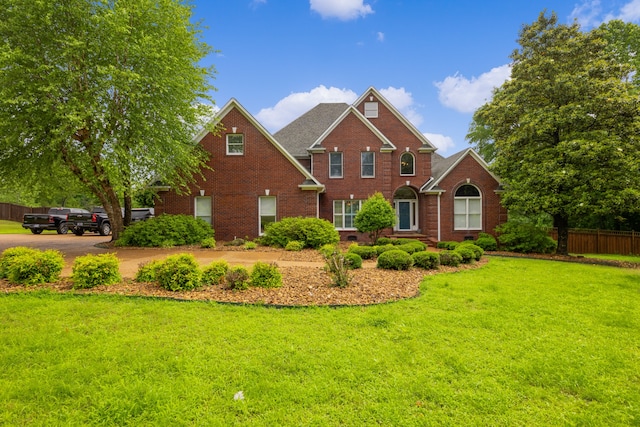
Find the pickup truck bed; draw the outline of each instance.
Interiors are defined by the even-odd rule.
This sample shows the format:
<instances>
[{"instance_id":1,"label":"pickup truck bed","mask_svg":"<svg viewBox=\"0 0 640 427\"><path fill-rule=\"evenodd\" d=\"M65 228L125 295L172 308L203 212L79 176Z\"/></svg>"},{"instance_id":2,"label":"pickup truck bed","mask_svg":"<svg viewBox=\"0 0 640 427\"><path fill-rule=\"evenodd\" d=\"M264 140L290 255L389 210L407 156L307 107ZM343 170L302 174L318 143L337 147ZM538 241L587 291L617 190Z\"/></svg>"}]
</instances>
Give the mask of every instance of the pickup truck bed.
<instances>
[{"instance_id":1,"label":"pickup truck bed","mask_svg":"<svg viewBox=\"0 0 640 427\"><path fill-rule=\"evenodd\" d=\"M86 209L60 207L62 208L51 208L47 214L25 214L23 217L23 222L22 227L29 230L34 234L41 234L43 230L55 230L59 234L65 234L69 231L69 227L67 217L70 214L88 213Z\"/></svg>"}]
</instances>

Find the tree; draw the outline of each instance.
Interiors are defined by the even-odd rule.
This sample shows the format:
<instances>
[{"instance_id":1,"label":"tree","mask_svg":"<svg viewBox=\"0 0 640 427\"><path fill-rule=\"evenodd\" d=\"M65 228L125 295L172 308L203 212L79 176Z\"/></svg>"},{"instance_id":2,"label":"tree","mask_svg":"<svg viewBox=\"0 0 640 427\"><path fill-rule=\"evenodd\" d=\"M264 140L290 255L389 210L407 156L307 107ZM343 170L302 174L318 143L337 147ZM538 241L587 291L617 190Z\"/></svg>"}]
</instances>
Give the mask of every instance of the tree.
<instances>
[{"instance_id":1,"label":"tree","mask_svg":"<svg viewBox=\"0 0 640 427\"><path fill-rule=\"evenodd\" d=\"M627 78L633 70L631 66L616 59L600 28L584 34L577 25L558 25L555 13L548 18L543 11L534 24L522 26L519 36L519 47L511 56L513 63L511 79L495 91L493 100L475 112L479 120L491 128L496 147L496 157L492 167L506 185L501 199L506 207L525 214L549 213L558 229L558 254L567 254L569 221L571 217L590 214L609 214L640 209L640 151L638 147L638 136L640 111L633 87Z\"/></svg>"},{"instance_id":2,"label":"tree","mask_svg":"<svg viewBox=\"0 0 640 427\"><path fill-rule=\"evenodd\" d=\"M485 123L483 118L476 113L474 116L469 128L467 135L465 136L469 143L474 145L473 148L487 163L492 163L496 155L496 147L493 138L492 129Z\"/></svg>"},{"instance_id":3,"label":"tree","mask_svg":"<svg viewBox=\"0 0 640 427\"><path fill-rule=\"evenodd\" d=\"M393 227L396 219L394 209L391 205L380 192L376 192L365 201L356 215L354 221L354 225L359 232L367 232L373 243L375 243L383 229Z\"/></svg>"},{"instance_id":4,"label":"tree","mask_svg":"<svg viewBox=\"0 0 640 427\"><path fill-rule=\"evenodd\" d=\"M50 177L52 165L64 165L82 185L97 197L110 217L115 240L122 230L121 200L127 200L154 177L161 174L163 182L184 189L206 162L206 154L192 141L202 117L210 112L210 78L215 70L198 65L211 48L201 41L198 25L190 23L191 7L179 0L138 0L134 1L98 0L33 1L29 0L5 0L0 10L0 144L0 171L18 177L31 176L35 170L42 181Z\"/></svg>"}]
</instances>

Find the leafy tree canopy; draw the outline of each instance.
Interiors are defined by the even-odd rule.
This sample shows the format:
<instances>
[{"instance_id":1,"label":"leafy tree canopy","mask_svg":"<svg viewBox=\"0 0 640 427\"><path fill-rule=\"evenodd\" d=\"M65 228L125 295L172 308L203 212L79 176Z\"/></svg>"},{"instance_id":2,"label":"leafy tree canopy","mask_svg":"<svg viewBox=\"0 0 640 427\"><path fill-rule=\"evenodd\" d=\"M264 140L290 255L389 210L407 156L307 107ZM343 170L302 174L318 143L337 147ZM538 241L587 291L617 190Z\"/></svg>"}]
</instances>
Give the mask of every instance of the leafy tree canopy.
<instances>
[{"instance_id":1,"label":"leafy tree canopy","mask_svg":"<svg viewBox=\"0 0 640 427\"><path fill-rule=\"evenodd\" d=\"M354 224L358 231L368 233L374 243L377 240L381 232L386 228L393 227L396 219L395 215L395 211L393 207L384 197L380 192L376 192L365 201L355 217Z\"/></svg>"}]
</instances>

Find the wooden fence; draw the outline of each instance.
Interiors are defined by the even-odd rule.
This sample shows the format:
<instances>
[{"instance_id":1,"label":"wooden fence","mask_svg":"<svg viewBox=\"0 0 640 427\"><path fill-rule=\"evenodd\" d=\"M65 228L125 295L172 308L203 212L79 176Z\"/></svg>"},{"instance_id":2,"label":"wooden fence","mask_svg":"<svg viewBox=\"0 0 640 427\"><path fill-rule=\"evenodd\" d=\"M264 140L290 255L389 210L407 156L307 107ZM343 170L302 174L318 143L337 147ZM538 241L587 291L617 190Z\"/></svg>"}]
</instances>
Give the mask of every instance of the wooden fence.
<instances>
[{"instance_id":1,"label":"wooden fence","mask_svg":"<svg viewBox=\"0 0 640 427\"><path fill-rule=\"evenodd\" d=\"M609 254L632 255L640 255L640 232L629 231L596 230L580 229L570 229L568 243L568 252L578 254ZM550 235L557 240L557 230L554 229Z\"/></svg>"},{"instance_id":2,"label":"wooden fence","mask_svg":"<svg viewBox=\"0 0 640 427\"><path fill-rule=\"evenodd\" d=\"M27 213L47 213L49 209L48 207L37 207L33 208L17 205L6 203L0 203L0 220L7 220L21 222L23 221L23 215Z\"/></svg>"}]
</instances>

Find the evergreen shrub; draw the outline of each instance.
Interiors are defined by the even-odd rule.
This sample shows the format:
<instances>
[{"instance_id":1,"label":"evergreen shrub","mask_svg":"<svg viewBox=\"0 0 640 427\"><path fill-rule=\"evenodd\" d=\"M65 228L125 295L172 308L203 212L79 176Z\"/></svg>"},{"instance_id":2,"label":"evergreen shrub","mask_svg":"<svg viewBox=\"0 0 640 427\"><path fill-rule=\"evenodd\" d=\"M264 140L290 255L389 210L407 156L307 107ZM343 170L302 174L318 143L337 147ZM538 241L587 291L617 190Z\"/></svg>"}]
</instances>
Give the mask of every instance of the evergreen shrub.
<instances>
[{"instance_id":1,"label":"evergreen shrub","mask_svg":"<svg viewBox=\"0 0 640 427\"><path fill-rule=\"evenodd\" d=\"M209 224L200 218L196 218L188 215L173 215L163 214L159 216L151 218L145 221L136 222L125 229L116 243L119 246L152 247L167 247L200 244L206 239L214 238L214 231Z\"/></svg>"},{"instance_id":2,"label":"evergreen shrub","mask_svg":"<svg viewBox=\"0 0 640 427\"><path fill-rule=\"evenodd\" d=\"M285 249L287 251L301 251L304 247L304 242L299 241L295 240L291 240L293 241L290 241L286 244Z\"/></svg>"},{"instance_id":3,"label":"evergreen shrub","mask_svg":"<svg viewBox=\"0 0 640 427\"><path fill-rule=\"evenodd\" d=\"M362 246L355 243L350 245L348 249L348 253L358 254L362 260L367 259L374 259L377 255L377 251L375 246Z\"/></svg>"},{"instance_id":4,"label":"evergreen shrub","mask_svg":"<svg viewBox=\"0 0 640 427\"><path fill-rule=\"evenodd\" d=\"M462 261L462 257L459 253L454 250L444 250L439 252L440 265L444 266L448 266L455 267L459 266Z\"/></svg>"},{"instance_id":5,"label":"evergreen shrub","mask_svg":"<svg viewBox=\"0 0 640 427\"><path fill-rule=\"evenodd\" d=\"M412 257L414 266L416 266L425 269L437 269L440 264L440 259L438 253L423 251L413 253L411 256Z\"/></svg>"},{"instance_id":6,"label":"evergreen shrub","mask_svg":"<svg viewBox=\"0 0 640 427\"><path fill-rule=\"evenodd\" d=\"M385 269L406 270L410 269L413 264L413 260L410 255L406 252L402 250L396 249L392 249L384 252L378 256L377 263L377 267Z\"/></svg>"},{"instance_id":7,"label":"evergreen shrub","mask_svg":"<svg viewBox=\"0 0 640 427\"><path fill-rule=\"evenodd\" d=\"M202 275L202 285L217 285L221 284L226 274L229 269L229 263L225 260L218 260L212 262L203 268Z\"/></svg>"},{"instance_id":8,"label":"evergreen shrub","mask_svg":"<svg viewBox=\"0 0 640 427\"><path fill-rule=\"evenodd\" d=\"M479 233L478 239L473 243L480 247L485 251L497 251L497 242L494 236L490 234L486 233Z\"/></svg>"},{"instance_id":9,"label":"evergreen shrub","mask_svg":"<svg viewBox=\"0 0 640 427\"><path fill-rule=\"evenodd\" d=\"M96 255L89 254L75 258L72 268L73 289L81 289L92 288L99 285L109 285L119 283L122 279L119 270L119 260L114 253L108 253Z\"/></svg>"},{"instance_id":10,"label":"evergreen shrub","mask_svg":"<svg viewBox=\"0 0 640 427\"><path fill-rule=\"evenodd\" d=\"M469 247L464 245L460 245L453 251L460 255L462 263L467 264L472 263L475 259L475 252Z\"/></svg>"},{"instance_id":11,"label":"evergreen shrub","mask_svg":"<svg viewBox=\"0 0 640 427\"><path fill-rule=\"evenodd\" d=\"M454 241L442 241L438 242L436 247L439 249L452 250L453 250L461 243Z\"/></svg>"},{"instance_id":12,"label":"evergreen shrub","mask_svg":"<svg viewBox=\"0 0 640 427\"><path fill-rule=\"evenodd\" d=\"M352 252L348 252L344 254L343 255L347 268L352 269L358 269L362 267L363 258L359 255L356 253Z\"/></svg>"},{"instance_id":13,"label":"evergreen shrub","mask_svg":"<svg viewBox=\"0 0 640 427\"><path fill-rule=\"evenodd\" d=\"M57 281L64 266L64 259L62 254L56 250L47 250L43 251L24 247L14 247L5 250L0 261L3 276L12 284L32 285Z\"/></svg>"},{"instance_id":14,"label":"evergreen shrub","mask_svg":"<svg viewBox=\"0 0 640 427\"><path fill-rule=\"evenodd\" d=\"M461 248L462 247L471 249L474 253L474 260L479 261L484 254L484 249L477 245L469 241L465 241L460 244L456 249L457 250Z\"/></svg>"},{"instance_id":15,"label":"evergreen shrub","mask_svg":"<svg viewBox=\"0 0 640 427\"><path fill-rule=\"evenodd\" d=\"M285 247L291 241L300 241L304 243L304 247L308 247L316 249L326 244L337 244L340 239L339 234L331 222L323 219L307 217L291 217L284 218L279 221L268 224L265 230L265 234L261 240L265 245L272 246Z\"/></svg>"},{"instance_id":16,"label":"evergreen shrub","mask_svg":"<svg viewBox=\"0 0 640 427\"><path fill-rule=\"evenodd\" d=\"M249 280L251 286L266 288L277 288L282 286L282 276L275 263L256 262L252 269Z\"/></svg>"},{"instance_id":17,"label":"evergreen shrub","mask_svg":"<svg viewBox=\"0 0 640 427\"><path fill-rule=\"evenodd\" d=\"M156 269L156 281L165 289L172 291L188 291L198 288L201 284L201 271L195 258L192 254L183 253L167 257Z\"/></svg>"},{"instance_id":18,"label":"evergreen shrub","mask_svg":"<svg viewBox=\"0 0 640 427\"><path fill-rule=\"evenodd\" d=\"M145 282L156 282L156 271L163 261L161 260L153 260L140 264L138 270L134 279L134 281L142 283Z\"/></svg>"},{"instance_id":19,"label":"evergreen shrub","mask_svg":"<svg viewBox=\"0 0 640 427\"><path fill-rule=\"evenodd\" d=\"M229 269L225 275L225 279L227 284L230 289L237 290L243 290L248 289L249 285L249 281L250 277L248 269L243 266L239 265L228 268Z\"/></svg>"}]
</instances>

